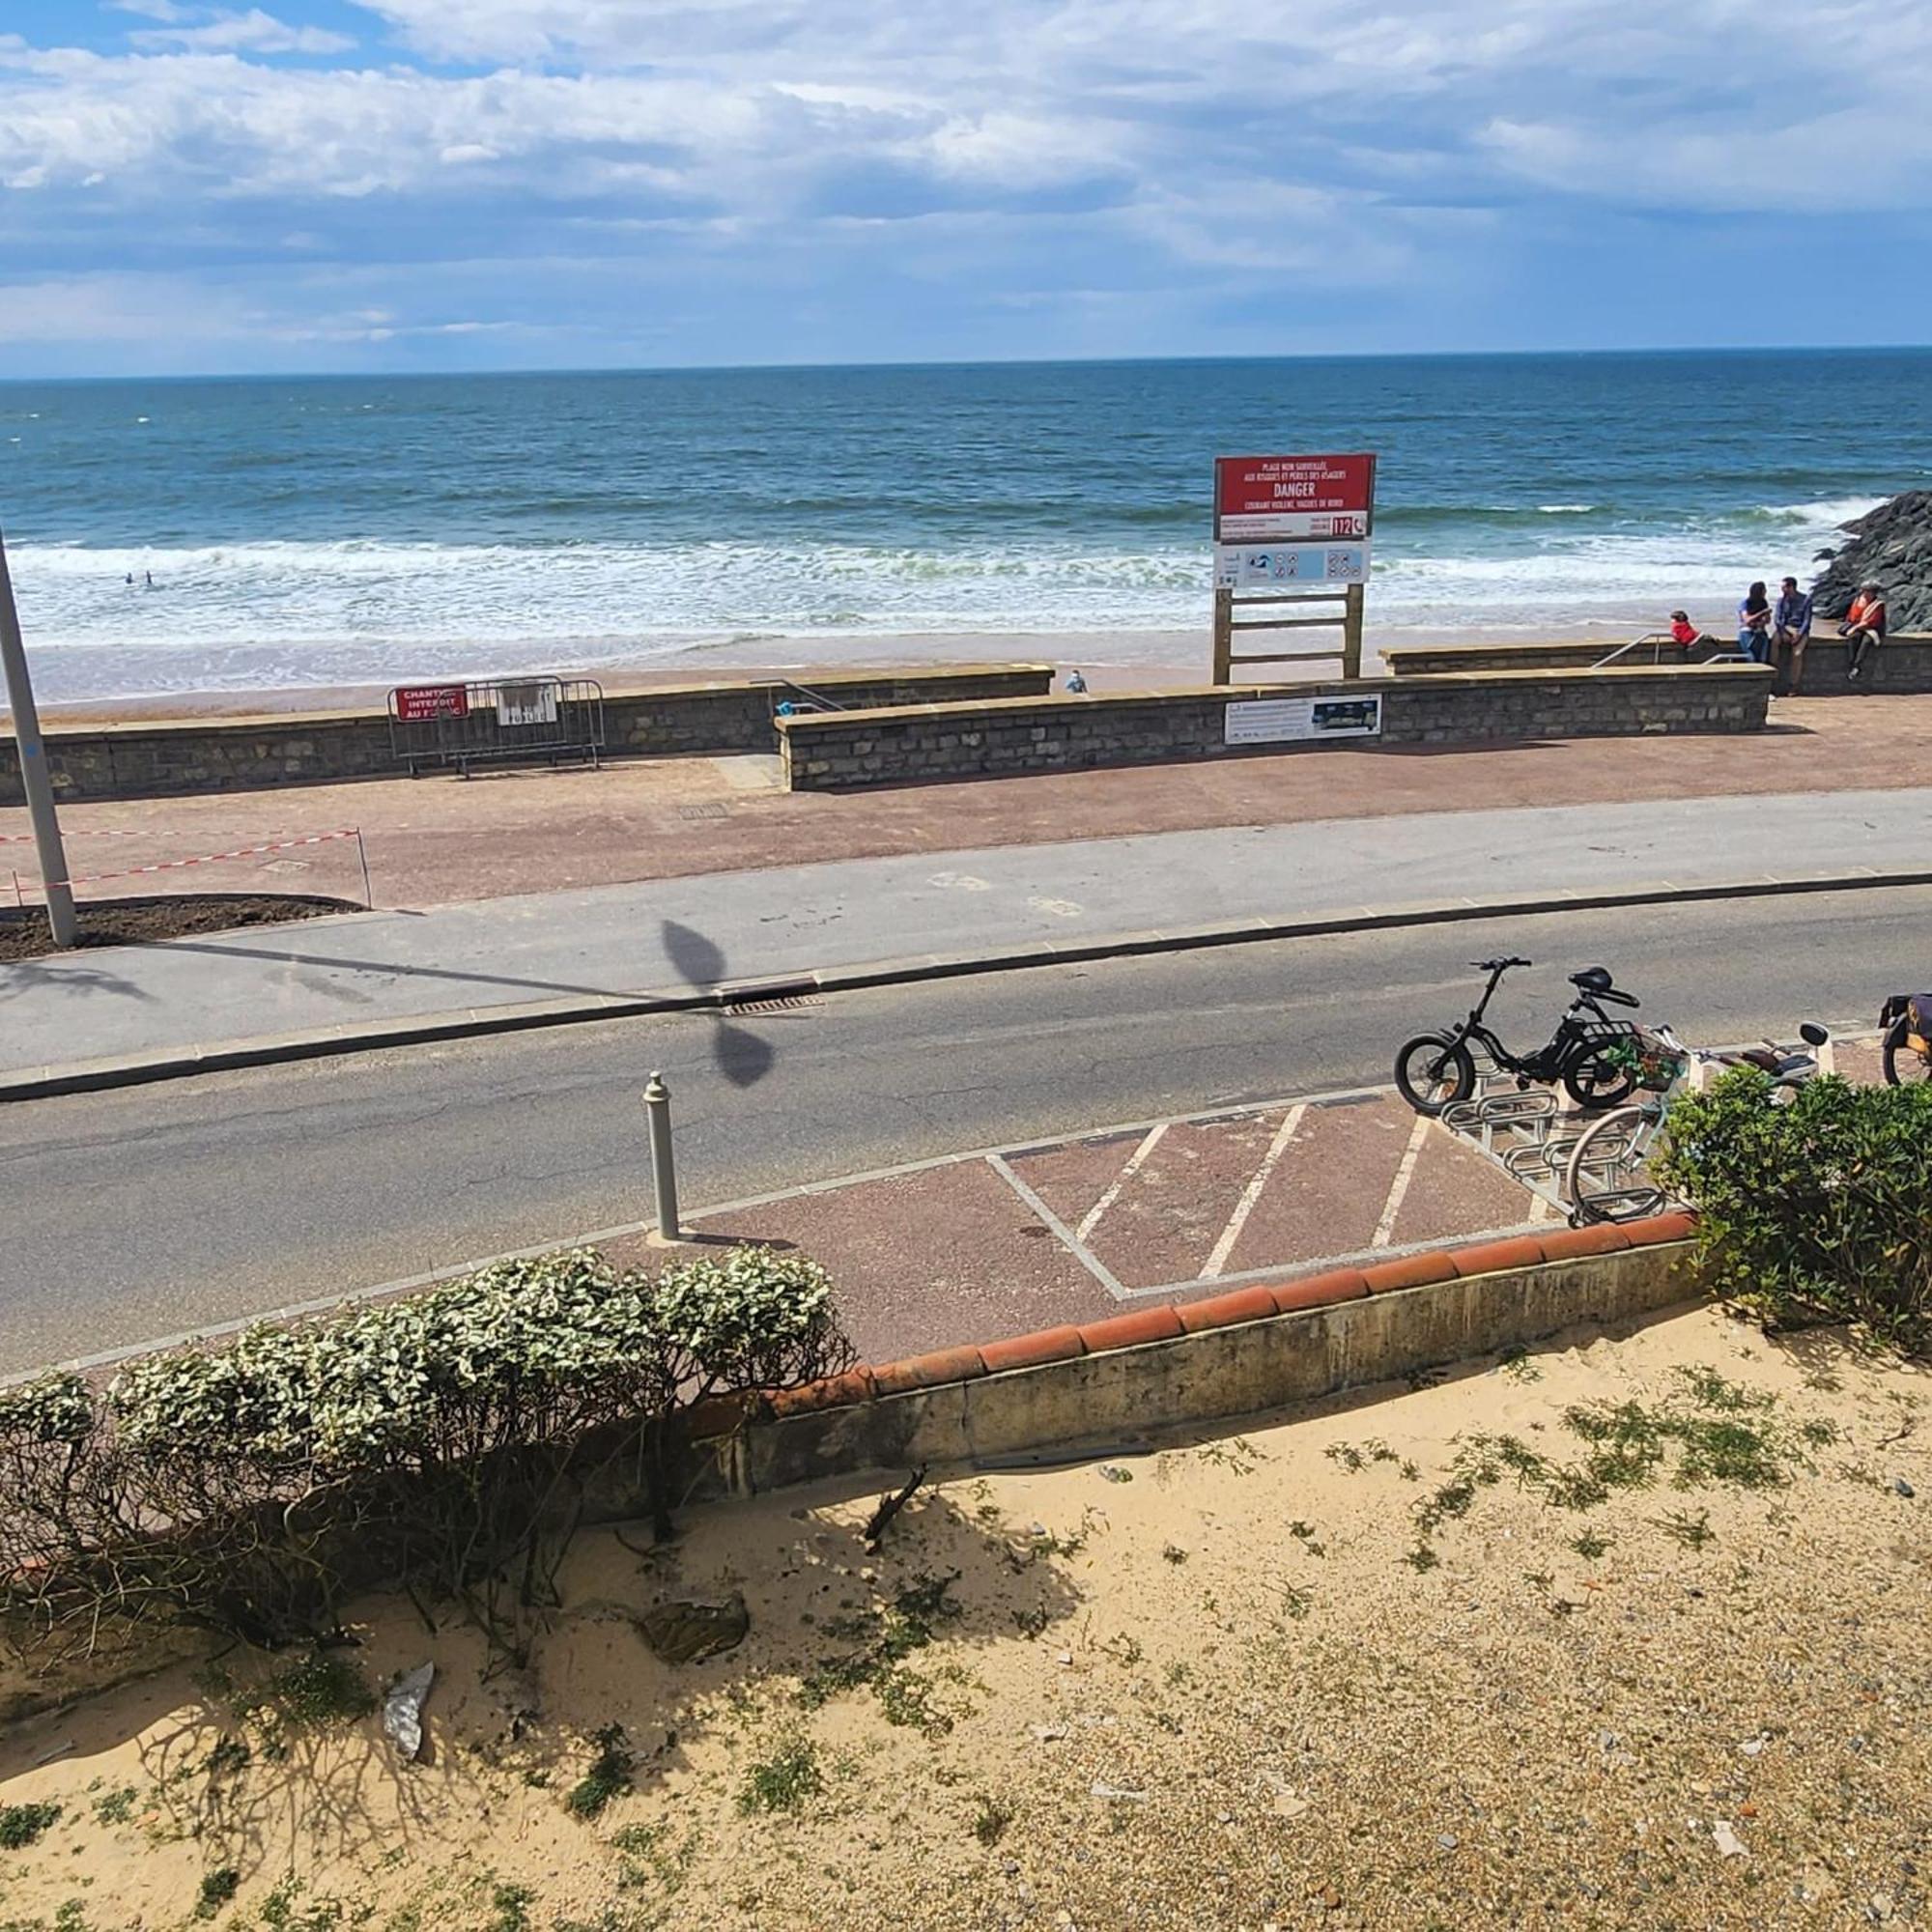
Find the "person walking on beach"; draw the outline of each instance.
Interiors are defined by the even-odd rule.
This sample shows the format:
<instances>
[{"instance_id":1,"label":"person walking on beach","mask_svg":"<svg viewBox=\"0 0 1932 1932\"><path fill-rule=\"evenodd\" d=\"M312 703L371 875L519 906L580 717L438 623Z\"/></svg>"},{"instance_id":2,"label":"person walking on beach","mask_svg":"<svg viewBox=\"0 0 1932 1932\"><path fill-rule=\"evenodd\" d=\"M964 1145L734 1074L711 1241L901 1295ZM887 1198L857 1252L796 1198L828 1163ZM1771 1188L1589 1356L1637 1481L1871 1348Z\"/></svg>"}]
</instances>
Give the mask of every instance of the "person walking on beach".
<instances>
[{"instance_id":1,"label":"person walking on beach","mask_svg":"<svg viewBox=\"0 0 1932 1932\"><path fill-rule=\"evenodd\" d=\"M1773 608L1763 581L1751 582L1738 611L1740 652L1759 664L1770 663Z\"/></svg>"},{"instance_id":2,"label":"person walking on beach","mask_svg":"<svg viewBox=\"0 0 1932 1932\"><path fill-rule=\"evenodd\" d=\"M1847 680L1858 681L1868 675L1875 654L1886 639L1887 611L1883 591L1876 583L1861 586L1839 629L1839 635L1847 639Z\"/></svg>"},{"instance_id":3,"label":"person walking on beach","mask_svg":"<svg viewBox=\"0 0 1932 1932\"><path fill-rule=\"evenodd\" d=\"M1788 576L1782 580L1781 590L1774 611L1774 667L1777 674L1774 695L1794 695L1801 690L1804 659L1813 622L1812 597L1801 590L1797 578Z\"/></svg>"}]
</instances>

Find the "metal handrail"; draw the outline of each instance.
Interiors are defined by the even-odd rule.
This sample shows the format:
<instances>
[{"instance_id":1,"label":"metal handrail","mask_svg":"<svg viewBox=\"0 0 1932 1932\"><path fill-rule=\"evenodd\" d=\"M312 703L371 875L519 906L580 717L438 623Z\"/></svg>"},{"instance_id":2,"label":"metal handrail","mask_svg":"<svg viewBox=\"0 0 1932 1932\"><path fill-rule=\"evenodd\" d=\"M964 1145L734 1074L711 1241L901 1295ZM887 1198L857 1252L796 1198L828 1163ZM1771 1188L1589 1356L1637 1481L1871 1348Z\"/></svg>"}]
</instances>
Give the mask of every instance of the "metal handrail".
<instances>
[{"instance_id":1,"label":"metal handrail","mask_svg":"<svg viewBox=\"0 0 1932 1932\"><path fill-rule=\"evenodd\" d=\"M850 708L787 677L781 676L764 681L768 688L781 687L797 693L810 704L820 710L832 712L842 712Z\"/></svg>"}]
</instances>

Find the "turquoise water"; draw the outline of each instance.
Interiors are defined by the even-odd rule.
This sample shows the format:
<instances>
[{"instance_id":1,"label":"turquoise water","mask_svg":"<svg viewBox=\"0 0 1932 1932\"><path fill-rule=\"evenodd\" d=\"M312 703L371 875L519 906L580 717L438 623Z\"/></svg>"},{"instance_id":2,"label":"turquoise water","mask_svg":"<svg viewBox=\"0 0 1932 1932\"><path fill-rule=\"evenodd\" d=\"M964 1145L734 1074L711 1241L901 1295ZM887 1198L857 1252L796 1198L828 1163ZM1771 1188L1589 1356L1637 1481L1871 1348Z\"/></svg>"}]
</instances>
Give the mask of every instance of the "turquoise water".
<instances>
[{"instance_id":1,"label":"turquoise water","mask_svg":"<svg viewBox=\"0 0 1932 1932\"><path fill-rule=\"evenodd\" d=\"M1747 578L1800 571L1843 517L1932 474L1932 351L1022 365L0 385L0 509L44 695L54 697L365 680L551 664L638 664L728 642L753 659L828 661L896 634L1107 633L1114 656L1173 649L1158 634L1202 630L1208 606L1209 469L1216 452L1369 448L1381 457L1371 632L1539 630L1590 618L1645 625L1677 602L1712 618L1729 611Z\"/></svg>"}]
</instances>

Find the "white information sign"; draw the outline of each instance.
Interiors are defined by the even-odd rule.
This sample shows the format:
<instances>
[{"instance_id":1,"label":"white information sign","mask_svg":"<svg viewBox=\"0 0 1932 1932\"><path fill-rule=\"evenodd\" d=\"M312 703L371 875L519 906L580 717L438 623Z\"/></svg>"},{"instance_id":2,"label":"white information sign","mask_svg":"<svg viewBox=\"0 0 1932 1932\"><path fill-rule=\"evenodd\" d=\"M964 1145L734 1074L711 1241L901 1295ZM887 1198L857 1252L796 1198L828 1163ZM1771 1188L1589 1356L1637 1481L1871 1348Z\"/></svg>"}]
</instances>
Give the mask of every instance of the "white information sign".
<instances>
[{"instance_id":1,"label":"white information sign","mask_svg":"<svg viewBox=\"0 0 1932 1932\"><path fill-rule=\"evenodd\" d=\"M1355 697L1300 697L1229 702L1225 708L1224 742L1230 746L1282 742L1379 736L1381 728L1381 696L1378 695Z\"/></svg>"},{"instance_id":2,"label":"white information sign","mask_svg":"<svg viewBox=\"0 0 1932 1932\"><path fill-rule=\"evenodd\" d=\"M1239 590L1285 586L1345 585L1368 582L1371 557L1368 540L1345 543L1304 542L1218 546L1215 554L1215 587Z\"/></svg>"},{"instance_id":3,"label":"white information sign","mask_svg":"<svg viewBox=\"0 0 1932 1932\"><path fill-rule=\"evenodd\" d=\"M1355 540L1365 538L1370 531L1367 512L1334 512L1279 511L1223 517L1219 536L1224 543L1233 544L1275 541Z\"/></svg>"},{"instance_id":4,"label":"white information sign","mask_svg":"<svg viewBox=\"0 0 1932 1932\"><path fill-rule=\"evenodd\" d=\"M557 690L553 682L524 684L506 683L497 687L497 708L499 724L503 726L546 725L556 723L558 716Z\"/></svg>"}]
</instances>

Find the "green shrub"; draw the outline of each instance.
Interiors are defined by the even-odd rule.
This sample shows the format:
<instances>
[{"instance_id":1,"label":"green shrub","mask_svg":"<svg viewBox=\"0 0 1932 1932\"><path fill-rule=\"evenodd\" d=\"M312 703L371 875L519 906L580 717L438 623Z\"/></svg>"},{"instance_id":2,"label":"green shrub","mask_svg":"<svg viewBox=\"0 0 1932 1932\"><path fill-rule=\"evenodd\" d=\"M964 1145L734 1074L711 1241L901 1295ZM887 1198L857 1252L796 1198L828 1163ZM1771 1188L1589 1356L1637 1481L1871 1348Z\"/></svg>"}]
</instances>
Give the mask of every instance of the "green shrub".
<instances>
[{"instance_id":1,"label":"green shrub","mask_svg":"<svg viewBox=\"0 0 1932 1932\"><path fill-rule=\"evenodd\" d=\"M385 1583L456 1600L515 1657L527 1645L527 1608L548 1602L584 1482L621 1461L642 1473L660 1534L670 1532L676 1415L713 1395L792 1387L848 1365L824 1270L801 1256L745 1247L651 1275L620 1272L587 1249L498 1264L419 1294L318 1321L254 1328L221 1348L181 1350L128 1364L99 1404L78 1378L59 1375L0 1393L0 1604L15 1635L71 1634L83 1643L103 1618L167 1617L273 1647L328 1637L351 1589Z\"/></svg>"},{"instance_id":2,"label":"green shrub","mask_svg":"<svg viewBox=\"0 0 1932 1932\"><path fill-rule=\"evenodd\" d=\"M1714 1288L1754 1315L1776 1325L1856 1321L1891 1346L1923 1348L1932 1322L1932 1087L1856 1087L1836 1078L1817 1078L1778 1101L1766 1075L1738 1068L1701 1094L1684 1094L1672 1104L1652 1171L1700 1213L1701 1260Z\"/></svg>"}]
</instances>

